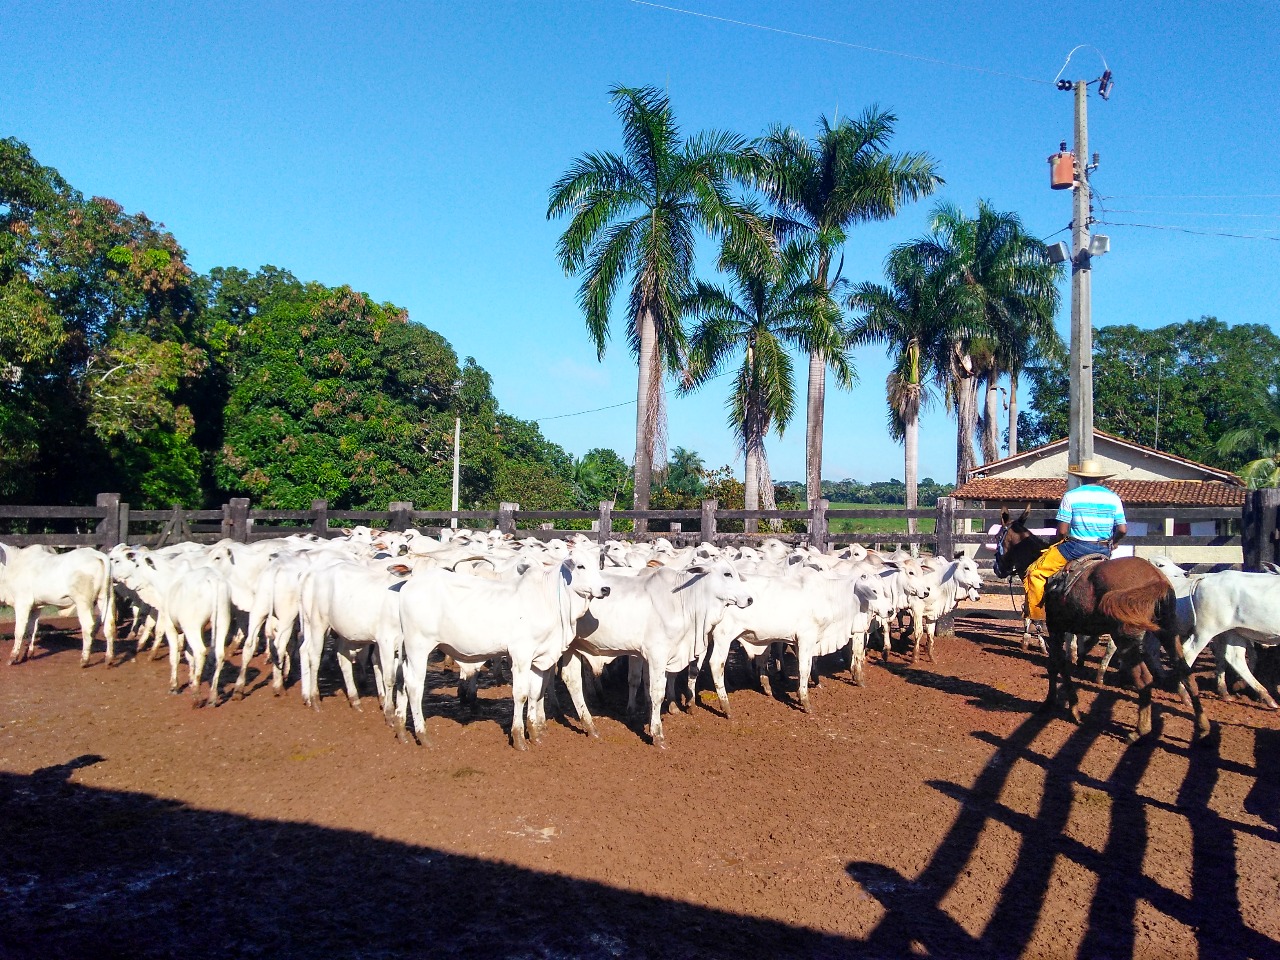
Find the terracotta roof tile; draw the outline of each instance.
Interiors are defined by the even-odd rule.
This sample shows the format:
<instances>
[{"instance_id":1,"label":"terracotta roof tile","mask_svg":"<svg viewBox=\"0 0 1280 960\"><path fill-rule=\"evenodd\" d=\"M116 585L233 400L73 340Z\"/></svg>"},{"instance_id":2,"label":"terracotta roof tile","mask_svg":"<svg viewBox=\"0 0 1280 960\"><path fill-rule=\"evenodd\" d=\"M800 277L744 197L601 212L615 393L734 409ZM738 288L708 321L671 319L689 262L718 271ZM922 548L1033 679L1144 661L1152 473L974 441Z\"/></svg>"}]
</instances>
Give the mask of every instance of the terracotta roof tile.
<instances>
[{"instance_id":1,"label":"terracotta roof tile","mask_svg":"<svg viewBox=\"0 0 1280 960\"><path fill-rule=\"evenodd\" d=\"M1126 505L1139 506L1173 505L1194 506L1221 506L1242 507L1247 491L1242 487L1216 481L1195 481L1187 480L1153 481L1120 480L1104 481L1104 485L1115 491ZM1022 501L1059 501L1065 492L1067 482L1062 478L1010 478L989 477L969 481L954 492L955 498L969 500Z\"/></svg>"}]
</instances>

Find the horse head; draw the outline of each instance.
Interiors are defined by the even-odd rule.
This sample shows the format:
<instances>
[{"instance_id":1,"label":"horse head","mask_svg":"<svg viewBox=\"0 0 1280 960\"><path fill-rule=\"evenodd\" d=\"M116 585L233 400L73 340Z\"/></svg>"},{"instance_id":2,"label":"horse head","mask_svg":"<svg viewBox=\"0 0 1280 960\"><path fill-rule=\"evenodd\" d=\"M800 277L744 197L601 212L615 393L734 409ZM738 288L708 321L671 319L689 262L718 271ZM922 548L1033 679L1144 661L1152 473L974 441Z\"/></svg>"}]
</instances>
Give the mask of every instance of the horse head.
<instances>
[{"instance_id":1,"label":"horse head","mask_svg":"<svg viewBox=\"0 0 1280 960\"><path fill-rule=\"evenodd\" d=\"M1007 578L1016 573L1023 575L1030 564L1047 548L1048 544L1029 530L1026 525L1031 508L1029 503L1015 520L1006 508L1001 511L1001 527L998 533L994 561L994 571L1000 578Z\"/></svg>"}]
</instances>

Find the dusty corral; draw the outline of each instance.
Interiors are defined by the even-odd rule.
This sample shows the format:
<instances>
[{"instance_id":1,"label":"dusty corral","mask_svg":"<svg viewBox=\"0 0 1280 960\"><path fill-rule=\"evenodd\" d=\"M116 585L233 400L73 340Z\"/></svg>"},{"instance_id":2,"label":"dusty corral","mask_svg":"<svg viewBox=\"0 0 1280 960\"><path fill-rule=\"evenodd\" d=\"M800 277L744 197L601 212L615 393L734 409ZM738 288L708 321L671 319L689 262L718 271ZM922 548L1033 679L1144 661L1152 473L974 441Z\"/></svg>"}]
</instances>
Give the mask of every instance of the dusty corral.
<instances>
[{"instance_id":1,"label":"dusty corral","mask_svg":"<svg viewBox=\"0 0 1280 960\"><path fill-rule=\"evenodd\" d=\"M78 640L51 637L28 664L0 668L0 957L903 957L1278 957L1280 949L1280 720L1257 706L1204 699L1220 735L1214 747L1190 748L1190 717L1169 695L1159 695L1162 735L1128 748L1123 740L1136 719L1132 694L1087 685L1088 716L1081 726L1035 714L1045 683L1042 657L1020 653L1013 622L983 616L1009 601L996 596L961 614L957 638L941 641L939 665L871 662L864 689L825 676L809 717L792 707L791 689L771 698L747 688L744 663L730 660L731 722L706 705L671 719L665 753L623 722L625 688L608 687L596 743L571 720L552 724L545 742L522 756L506 744L511 707L506 687L484 687L479 716L464 716L440 673L429 704L430 749L397 744L372 700L356 714L330 678L322 711L305 710L295 688L278 700L260 686L244 701L193 711L189 698L168 696L166 661L77 668Z\"/></svg>"}]
</instances>

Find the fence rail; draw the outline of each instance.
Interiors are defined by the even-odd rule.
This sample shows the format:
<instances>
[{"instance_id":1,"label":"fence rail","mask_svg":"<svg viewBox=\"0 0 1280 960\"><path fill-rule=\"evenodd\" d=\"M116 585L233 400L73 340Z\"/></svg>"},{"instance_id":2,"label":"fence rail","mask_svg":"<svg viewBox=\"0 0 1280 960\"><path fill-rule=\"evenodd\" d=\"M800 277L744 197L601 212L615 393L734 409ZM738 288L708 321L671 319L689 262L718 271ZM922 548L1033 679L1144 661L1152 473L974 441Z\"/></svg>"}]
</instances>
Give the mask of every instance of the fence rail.
<instances>
[{"instance_id":1,"label":"fence rail","mask_svg":"<svg viewBox=\"0 0 1280 960\"><path fill-rule=\"evenodd\" d=\"M253 509L247 499L237 497L218 509L134 510L115 493L103 493L92 506L0 506L0 540L10 545L93 546L105 549L120 543L164 544L184 540L212 542L225 537L245 542L298 533L334 538L351 524L375 524L402 531L416 523L492 527L507 534L544 540L581 532L602 543L612 539L652 540L662 536L679 543L753 544L769 537L826 551L856 542L881 546L914 545L948 557L962 547L978 547L979 561L989 559L990 527L1001 522L999 509L962 506L952 498L940 498L934 508L831 509L827 500L815 501L810 510L757 510L723 509L712 499L695 509L615 510L612 502L602 502L597 510L522 510L516 503L502 503L498 510L418 510L409 502L393 502L384 510L334 510L319 499L307 510ZM1280 562L1280 489L1250 491L1243 510L1227 507L1145 507L1126 510L1129 522L1148 524L1148 532L1126 538L1126 544L1148 548L1241 547L1245 569L1260 569L1263 562ZM845 519L909 521L934 520L934 531L832 532L831 521ZM1171 524L1220 521L1220 531L1211 535L1171 534ZM1031 526L1052 525L1052 511L1033 511ZM570 530L556 524L591 522L591 530ZM790 532L778 529L783 523L792 525ZM15 526L44 529L11 530Z\"/></svg>"}]
</instances>

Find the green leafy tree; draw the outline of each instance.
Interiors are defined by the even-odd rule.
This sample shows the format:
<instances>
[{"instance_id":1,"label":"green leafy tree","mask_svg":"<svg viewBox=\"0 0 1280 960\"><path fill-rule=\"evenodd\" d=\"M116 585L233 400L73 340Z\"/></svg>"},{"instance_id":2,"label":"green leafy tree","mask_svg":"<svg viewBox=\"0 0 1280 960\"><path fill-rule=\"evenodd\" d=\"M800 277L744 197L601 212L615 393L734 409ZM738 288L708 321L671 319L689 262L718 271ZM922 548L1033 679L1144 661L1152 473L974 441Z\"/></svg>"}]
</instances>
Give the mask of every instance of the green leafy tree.
<instances>
[{"instance_id":1,"label":"green leafy tree","mask_svg":"<svg viewBox=\"0 0 1280 960\"><path fill-rule=\"evenodd\" d=\"M638 363L636 440L634 466L636 508L648 508L655 447L664 431L663 376L682 367L686 344L679 307L692 287L697 231L733 238L742 245L764 246L770 241L767 229L751 207L734 199L731 189L734 178L746 178L755 167L745 139L725 132L707 132L683 139L665 94L652 87L615 87L610 94L623 128L624 153L593 153L580 156L551 189L547 218L572 217L558 244L557 257L567 275L581 274L580 300L589 335L602 358L608 337L610 312L618 289L630 274L628 340Z\"/></svg>"},{"instance_id":2,"label":"green leafy tree","mask_svg":"<svg viewBox=\"0 0 1280 960\"><path fill-rule=\"evenodd\" d=\"M1093 356L1095 425L1108 433L1198 461L1236 470L1266 454L1266 426L1270 421L1270 399L1280 388L1280 336L1262 324L1230 325L1211 317L1145 330L1132 325L1108 325L1095 330ZM1021 419L1031 443L1039 444L1065 437L1068 432L1068 371L1065 361L1060 359L1031 365L1027 371L1033 399L1032 409ZM1238 441L1222 444L1223 438L1237 432Z\"/></svg>"},{"instance_id":3,"label":"green leafy tree","mask_svg":"<svg viewBox=\"0 0 1280 960\"><path fill-rule=\"evenodd\" d=\"M833 124L820 117L818 134L813 143L793 128L774 128L762 140L759 148L768 161L760 182L780 212L777 227L784 236L802 236L809 242L811 281L835 305L840 269L831 270L850 229L859 222L891 219L904 204L931 194L941 182L934 160L924 153L893 154L887 151L898 119L894 113L871 107L860 116ZM845 349L845 334L838 308L828 312L832 323L812 329L802 349L809 354L806 439L807 499L811 501L820 497L826 374L829 366L842 386L851 385L855 373Z\"/></svg>"},{"instance_id":4,"label":"green leafy tree","mask_svg":"<svg viewBox=\"0 0 1280 960\"><path fill-rule=\"evenodd\" d=\"M199 495L199 485L175 479L196 454L191 438L190 412L178 396L185 382L201 369L200 345L192 337L196 308L185 253L171 234L142 214L126 214L116 202L100 197L86 199L54 170L38 163L21 141L0 139L0 451L0 494L6 498L81 502L102 486L113 486L139 506L158 505L157 496Z\"/></svg>"},{"instance_id":5,"label":"green leafy tree","mask_svg":"<svg viewBox=\"0 0 1280 960\"><path fill-rule=\"evenodd\" d=\"M601 501L614 501L618 509L628 509L632 495L630 469L625 461L612 449L602 448L593 448L574 464L574 489L578 509L595 509Z\"/></svg>"}]
</instances>

